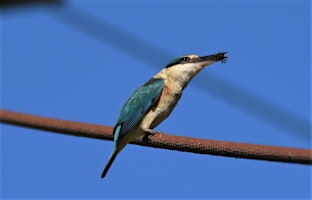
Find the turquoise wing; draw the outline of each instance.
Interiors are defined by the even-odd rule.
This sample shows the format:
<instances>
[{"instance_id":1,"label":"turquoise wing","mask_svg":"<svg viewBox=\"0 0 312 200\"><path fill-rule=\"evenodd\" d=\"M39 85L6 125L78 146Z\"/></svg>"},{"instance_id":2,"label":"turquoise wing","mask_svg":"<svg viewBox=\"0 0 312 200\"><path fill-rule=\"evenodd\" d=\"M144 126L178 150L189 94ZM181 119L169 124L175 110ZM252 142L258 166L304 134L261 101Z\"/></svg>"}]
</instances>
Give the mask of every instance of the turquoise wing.
<instances>
[{"instance_id":1,"label":"turquoise wing","mask_svg":"<svg viewBox=\"0 0 312 200\"><path fill-rule=\"evenodd\" d=\"M117 123L115 127L114 134L117 133L115 136L115 142L119 140L133 129L137 123L141 120L144 115L159 98L163 89L164 85L164 80L159 78L152 78L142 86L135 91L129 98L124 105L122 109L118 118ZM119 130L116 133L116 127Z\"/></svg>"}]
</instances>

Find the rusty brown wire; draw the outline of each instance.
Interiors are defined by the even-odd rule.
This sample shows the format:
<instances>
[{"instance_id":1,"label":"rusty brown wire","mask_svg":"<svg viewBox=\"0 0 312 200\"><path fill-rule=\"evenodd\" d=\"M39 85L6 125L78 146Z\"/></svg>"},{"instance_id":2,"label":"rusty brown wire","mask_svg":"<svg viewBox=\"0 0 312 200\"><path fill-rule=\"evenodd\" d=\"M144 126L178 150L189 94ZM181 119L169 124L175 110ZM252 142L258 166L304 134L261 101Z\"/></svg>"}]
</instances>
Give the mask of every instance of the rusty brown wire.
<instances>
[{"instance_id":1,"label":"rusty brown wire","mask_svg":"<svg viewBox=\"0 0 312 200\"><path fill-rule=\"evenodd\" d=\"M177 136L161 133L150 136L148 141L140 138L132 142L134 144L151 147L158 148L203 154L217 155L222 156L253 159L302 164L312 164L312 149L306 149L283 147L253 144L221 141L194 138ZM49 131L53 132L85 137L108 140L113 140L113 134L112 136L113 127L84 123L70 121L37 116L4 110L0 110L0 122L8 124L15 125Z\"/></svg>"}]
</instances>

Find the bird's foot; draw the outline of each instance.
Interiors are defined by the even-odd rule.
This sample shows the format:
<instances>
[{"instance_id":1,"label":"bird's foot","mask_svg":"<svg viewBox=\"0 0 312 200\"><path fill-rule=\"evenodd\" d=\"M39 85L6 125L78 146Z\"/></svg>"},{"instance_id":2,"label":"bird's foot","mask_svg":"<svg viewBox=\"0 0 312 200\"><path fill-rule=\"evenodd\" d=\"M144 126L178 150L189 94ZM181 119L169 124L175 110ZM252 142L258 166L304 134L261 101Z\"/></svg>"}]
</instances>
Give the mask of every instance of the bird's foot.
<instances>
[{"instance_id":1,"label":"bird's foot","mask_svg":"<svg viewBox=\"0 0 312 200\"><path fill-rule=\"evenodd\" d=\"M152 129L146 129L144 130L145 134L142 139L142 141L149 142L150 140L150 138L148 138L152 135L156 134L158 132Z\"/></svg>"}]
</instances>

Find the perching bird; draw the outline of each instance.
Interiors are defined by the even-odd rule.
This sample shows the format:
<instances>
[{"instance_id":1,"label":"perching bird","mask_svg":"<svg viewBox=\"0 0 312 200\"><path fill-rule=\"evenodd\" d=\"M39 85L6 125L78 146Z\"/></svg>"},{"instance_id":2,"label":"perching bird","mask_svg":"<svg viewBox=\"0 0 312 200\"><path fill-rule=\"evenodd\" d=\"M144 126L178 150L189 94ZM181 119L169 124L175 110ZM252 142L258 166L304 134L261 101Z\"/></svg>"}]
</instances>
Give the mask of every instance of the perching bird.
<instances>
[{"instance_id":1,"label":"perching bird","mask_svg":"<svg viewBox=\"0 0 312 200\"><path fill-rule=\"evenodd\" d=\"M228 52L224 52L202 57L193 54L181 56L171 61L168 65L152 78L134 92L125 103L120 113L113 132L114 136L114 146L108 162L102 174L101 178L104 178L117 155L125 146L127 144L140 136L153 134L155 133L154 128L170 115L180 98L183 90L188 84L192 78L206 66L214 63L218 61L225 62L227 58L225 55Z\"/></svg>"}]
</instances>

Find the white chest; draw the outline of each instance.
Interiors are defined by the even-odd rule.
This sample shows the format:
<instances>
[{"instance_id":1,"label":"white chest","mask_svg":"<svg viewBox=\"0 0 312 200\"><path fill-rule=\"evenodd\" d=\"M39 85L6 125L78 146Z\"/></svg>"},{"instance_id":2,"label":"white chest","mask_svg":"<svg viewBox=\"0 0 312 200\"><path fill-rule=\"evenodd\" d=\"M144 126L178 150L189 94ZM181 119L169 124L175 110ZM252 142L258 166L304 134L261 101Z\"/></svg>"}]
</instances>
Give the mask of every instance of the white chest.
<instances>
[{"instance_id":1,"label":"white chest","mask_svg":"<svg viewBox=\"0 0 312 200\"><path fill-rule=\"evenodd\" d=\"M152 108L147 114L145 117L145 126L149 126L149 128L154 128L169 116L178 102L181 97L182 93L182 87L174 85L168 81L167 81L160 97L159 100Z\"/></svg>"}]
</instances>

